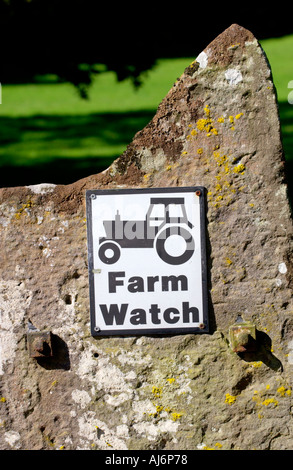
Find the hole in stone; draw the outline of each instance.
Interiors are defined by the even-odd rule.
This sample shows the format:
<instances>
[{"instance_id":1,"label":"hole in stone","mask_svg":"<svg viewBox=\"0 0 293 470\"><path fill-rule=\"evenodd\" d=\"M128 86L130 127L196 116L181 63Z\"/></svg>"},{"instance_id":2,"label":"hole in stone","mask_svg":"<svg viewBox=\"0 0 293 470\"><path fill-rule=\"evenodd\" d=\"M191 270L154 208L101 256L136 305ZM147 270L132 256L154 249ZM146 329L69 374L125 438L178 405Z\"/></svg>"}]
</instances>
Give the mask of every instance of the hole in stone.
<instances>
[{"instance_id":1,"label":"hole in stone","mask_svg":"<svg viewBox=\"0 0 293 470\"><path fill-rule=\"evenodd\" d=\"M66 294L64 297L64 300L65 304L69 305L72 304L72 296L70 294Z\"/></svg>"}]
</instances>

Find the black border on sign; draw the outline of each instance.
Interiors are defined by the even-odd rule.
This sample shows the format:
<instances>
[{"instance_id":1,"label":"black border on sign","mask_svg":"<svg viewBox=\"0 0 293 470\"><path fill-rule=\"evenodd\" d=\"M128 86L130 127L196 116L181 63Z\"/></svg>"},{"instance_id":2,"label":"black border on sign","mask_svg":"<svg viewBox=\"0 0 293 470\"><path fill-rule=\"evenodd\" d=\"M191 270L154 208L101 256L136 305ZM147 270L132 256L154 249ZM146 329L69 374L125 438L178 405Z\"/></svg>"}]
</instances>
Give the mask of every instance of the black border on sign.
<instances>
[{"instance_id":1,"label":"black border on sign","mask_svg":"<svg viewBox=\"0 0 293 470\"><path fill-rule=\"evenodd\" d=\"M126 336L151 335L151 336L162 335L178 335L182 334L209 333L208 302L207 268L206 245L206 191L204 187L200 186L194 186L190 187L153 188L118 189L100 190L86 190L86 207L87 229L88 257L89 290L90 300L90 310L91 336L111 336L115 335ZM186 328L134 329L119 329L99 331L95 330L95 322L96 318L95 311L94 285L93 258L92 203L91 195L137 194L142 192L147 193L160 193L195 192L200 190L200 217L201 231L200 235L201 239L202 292L203 304L203 328L196 327L192 328L188 327Z\"/></svg>"}]
</instances>

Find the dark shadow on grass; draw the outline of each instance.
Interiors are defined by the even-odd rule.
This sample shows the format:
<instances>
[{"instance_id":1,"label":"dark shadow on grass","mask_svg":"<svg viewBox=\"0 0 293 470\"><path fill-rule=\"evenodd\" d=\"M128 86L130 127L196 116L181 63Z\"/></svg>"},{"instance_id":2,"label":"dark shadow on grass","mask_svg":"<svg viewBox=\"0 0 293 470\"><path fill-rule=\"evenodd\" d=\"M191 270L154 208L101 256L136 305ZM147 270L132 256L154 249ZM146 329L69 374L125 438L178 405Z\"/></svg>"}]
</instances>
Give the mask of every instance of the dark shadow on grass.
<instances>
[{"instance_id":1,"label":"dark shadow on grass","mask_svg":"<svg viewBox=\"0 0 293 470\"><path fill-rule=\"evenodd\" d=\"M57 157L49 161L36 165L22 165L12 166L6 165L0 167L0 187L11 187L32 185L42 183L67 184L73 183L78 180L86 177L90 175L99 173L109 167L115 158L116 157L91 157L78 159L76 158L65 158Z\"/></svg>"},{"instance_id":2,"label":"dark shadow on grass","mask_svg":"<svg viewBox=\"0 0 293 470\"><path fill-rule=\"evenodd\" d=\"M68 184L82 178L105 170L120 153L115 153L115 149L108 157L99 149L119 146L124 149L132 140L135 134L146 126L155 114L155 110L142 110L119 113L95 113L84 115L37 115L25 117L0 117L0 187L19 186L48 182L58 184ZM290 196L293 202L293 106L286 102L280 102L279 106L284 150L286 158L286 170ZM71 157L73 149L78 156L80 151L81 156ZM30 156L31 151L34 157Z\"/></svg>"},{"instance_id":3,"label":"dark shadow on grass","mask_svg":"<svg viewBox=\"0 0 293 470\"><path fill-rule=\"evenodd\" d=\"M0 117L0 187L18 186L48 182L58 184L67 184L92 174L102 172L120 155L115 153L115 145L125 149L137 132L145 127L152 118L155 112L150 110L137 111L120 113L97 113L85 115L67 115L55 116L38 115L27 117ZM111 148L113 145L113 152L110 156L102 155L100 148ZM80 156L72 156L72 150L78 155L80 149ZM26 161L26 151L29 153ZM30 157L31 151L35 157Z\"/></svg>"}]
</instances>

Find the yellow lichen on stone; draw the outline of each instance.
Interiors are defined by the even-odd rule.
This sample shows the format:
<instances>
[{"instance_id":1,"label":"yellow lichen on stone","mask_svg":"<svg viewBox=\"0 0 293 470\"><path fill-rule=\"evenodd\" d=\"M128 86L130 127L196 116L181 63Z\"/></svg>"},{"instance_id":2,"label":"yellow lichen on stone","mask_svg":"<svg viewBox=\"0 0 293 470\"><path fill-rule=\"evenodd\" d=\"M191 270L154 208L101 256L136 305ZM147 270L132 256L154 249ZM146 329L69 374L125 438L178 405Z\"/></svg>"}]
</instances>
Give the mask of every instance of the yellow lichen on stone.
<instances>
[{"instance_id":1,"label":"yellow lichen on stone","mask_svg":"<svg viewBox=\"0 0 293 470\"><path fill-rule=\"evenodd\" d=\"M222 166L227 160L227 156L225 155L221 155L220 152L214 151L213 154L213 156L218 166Z\"/></svg>"},{"instance_id":2,"label":"yellow lichen on stone","mask_svg":"<svg viewBox=\"0 0 293 470\"><path fill-rule=\"evenodd\" d=\"M210 116L211 112L209 107L207 104L204 109L205 118L198 119L197 123L196 121L196 126L199 131L204 131L206 132L206 136L209 137L213 134L214 135L218 135L218 131L214 128L213 121Z\"/></svg>"},{"instance_id":3,"label":"yellow lichen on stone","mask_svg":"<svg viewBox=\"0 0 293 470\"><path fill-rule=\"evenodd\" d=\"M202 450L215 450L220 449L224 446L221 443L217 442L216 442L214 446L215 447L211 447L204 445L202 448Z\"/></svg>"},{"instance_id":4,"label":"yellow lichen on stone","mask_svg":"<svg viewBox=\"0 0 293 470\"><path fill-rule=\"evenodd\" d=\"M205 131L209 132L211 127L210 120L211 119L199 119L196 124L198 130L202 131L206 130Z\"/></svg>"},{"instance_id":5,"label":"yellow lichen on stone","mask_svg":"<svg viewBox=\"0 0 293 470\"><path fill-rule=\"evenodd\" d=\"M239 174L244 174L245 168L245 166L242 163L238 164L235 168L234 166L233 172Z\"/></svg>"},{"instance_id":6,"label":"yellow lichen on stone","mask_svg":"<svg viewBox=\"0 0 293 470\"><path fill-rule=\"evenodd\" d=\"M267 398L269 399L265 399L262 403L262 405L267 406L272 405L270 404L274 405L274 407L278 406L278 401L274 398Z\"/></svg>"},{"instance_id":7,"label":"yellow lichen on stone","mask_svg":"<svg viewBox=\"0 0 293 470\"><path fill-rule=\"evenodd\" d=\"M167 380L170 384L175 382L175 378L168 378Z\"/></svg>"},{"instance_id":8,"label":"yellow lichen on stone","mask_svg":"<svg viewBox=\"0 0 293 470\"><path fill-rule=\"evenodd\" d=\"M162 393L162 388L154 386L152 388L152 392L154 396L158 398L161 397Z\"/></svg>"},{"instance_id":9,"label":"yellow lichen on stone","mask_svg":"<svg viewBox=\"0 0 293 470\"><path fill-rule=\"evenodd\" d=\"M291 388L287 389L283 386L282 386L277 389L277 392L283 397L287 395L287 396L291 396Z\"/></svg>"},{"instance_id":10,"label":"yellow lichen on stone","mask_svg":"<svg viewBox=\"0 0 293 470\"><path fill-rule=\"evenodd\" d=\"M209 105L206 105L204 109L205 114L208 118L210 116L210 112Z\"/></svg>"},{"instance_id":11,"label":"yellow lichen on stone","mask_svg":"<svg viewBox=\"0 0 293 470\"><path fill-rule=\"evenodd\" d=\"M262 366L263 362L261 361L255 361L250 364L255 368L258 368Z\"/></svg>"},{"instance_id":12,"label":"yellow lichen on stone","mask_svg":"<svg viewBox=\"0 0 293 470\"><path fill-rule=\"evenodd\" d=\"M175 421L176 421L182 417L182 413L172 412L174 413L171 413L172 420Z\"/></svg>"},{"instance_id":13,"label":"yellow lichen on stone","mask_svg":"<svg viewBox=\"0 0 293 470\"><path fill-rule=\"evenodd\" d=\"M256 390L254 391L254 395L252 398L259 410L258 413L258 418L260 419L264 417L264 416L261 411L262 407L266 407L273 408L277 407L279 404L278 400L274 397L271 397L265 398L265 392L266 394L269 389L270 391L270 386L266 386L266 390L260 391L260 392Z\"/></svg>"},{"instance_id":14,"label":"yellow lichen on stone","mask_svg":"<svg viewBox=\"0 0 293 470\"><path fill-rule=\"evenodd\" d=\"M204 108L204 117L197 120L196 125L196 129L201 132L206 132L206 137L217 136L219 135L219 131L215 127L213 122L217 122L221 124L225 124L225 117L222 115L217 118L215 117L215 121L211 118L211 111L208 104ZM227 117L230 126L230 130L235 130L235 121L239 120L243 116L243 112L236 114L235 116L231 115ZM197 135L197 131L193 129L188 137L189 139L193 135ZM188 127L192 127L191 123Z\"/></svg>"},{"instance_id":15,"label":"yellow lichen on stone","mask_svg":"<svg viewBox=\"0 0 293 470\"><path fill-rule=\"evenodd\" d=\"M25 212L27 212L27 210L31 208L33 204L32 205L32 201L28 200L30 201L26 201L28 202L24 204L23 203L20 209L15 213L15 217L16 219L20 219L21 215Z\"/></svg>"},{"instance_id":16,"label":"yellow lichen on stone","mask_svg":"<svg viewBox=\"0 0 293 470\"><path fill-rule=\"evenodd\" d=\"M234 116L230 115L229 117L229 121L231 125L230 129L234 131L235 130L234 123Z\"/></svg>"},{"instance_id":17,"label":"yellow lichen on stone","mask_svg":"<svg viewBox=\"0 0 293 470\"><path fill-rule=\"evenodd\" d=\"M221 207L223 204L228 205L233 201L233 196L236 192L236 188L233 188L232 183L230 179L230 175L232 174L232 166L230 162L230 158L225 154L222 154L219 150L214 150L212 156L213 159L216 164L217 168L217 172L215 176L216 183L215 181L214 191L209 191L208 195L210 204L214 203L214 207L217 208Z\"/></svg>"},{"instance_id":18,"label":"yellow lichen on stone","mask_svg":"<svg viewBox=\"0 0 293 470\"><path fill-rule=\"evenodd\" d=\"M156 413L159 414L164 410L164 407L161 405L156 405Z\"/></svg>"},{"instance_id":19,"label":"yellow lichen on stone","mask_svg":"<svg viewBox=\"0 0 293 470\"><path fill-rule=\"evenodd\" d=\"M233 396L228 393L225 396L225 404L226 402L229 406L230 405L234 404L237 398L236 396Z\"/></svg>"}]
</instances>

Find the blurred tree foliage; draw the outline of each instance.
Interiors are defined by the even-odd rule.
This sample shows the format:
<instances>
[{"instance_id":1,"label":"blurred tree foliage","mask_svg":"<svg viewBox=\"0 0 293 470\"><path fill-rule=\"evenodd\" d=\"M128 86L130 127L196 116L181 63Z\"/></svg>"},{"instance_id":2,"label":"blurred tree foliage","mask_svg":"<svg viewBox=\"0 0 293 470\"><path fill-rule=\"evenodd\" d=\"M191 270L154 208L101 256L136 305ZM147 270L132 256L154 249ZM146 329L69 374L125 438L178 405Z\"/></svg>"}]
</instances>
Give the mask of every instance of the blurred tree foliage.
<instances>
[{"instance_id":1,"label":"blurred tree foliage","mask_svg":"<svg viewBox=\"0 0 293 470\"><path fill-rule=\"evenodd\" d=\"M53 76L58 80L71 82L79 89L81 96L87 97L87 89L95 75L104 71L115 71L118 81L131 79L135 86L139 86L144 72L151 68L159 57L194 57L214 38L233 23L237 23L251 30L258 39L293 33L289 15L279 9L269 7L265 10L255 2L251 10L246 2L245 7L236 13L235 9L220 2L215 6L204 3L183 5L173 2L162 5L158 2L147 2L141 3L77 0L0 0L0 32L1 46L0 83L15 83L32 82L41 76Z\"/></svg>"}]
</instances>

